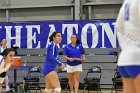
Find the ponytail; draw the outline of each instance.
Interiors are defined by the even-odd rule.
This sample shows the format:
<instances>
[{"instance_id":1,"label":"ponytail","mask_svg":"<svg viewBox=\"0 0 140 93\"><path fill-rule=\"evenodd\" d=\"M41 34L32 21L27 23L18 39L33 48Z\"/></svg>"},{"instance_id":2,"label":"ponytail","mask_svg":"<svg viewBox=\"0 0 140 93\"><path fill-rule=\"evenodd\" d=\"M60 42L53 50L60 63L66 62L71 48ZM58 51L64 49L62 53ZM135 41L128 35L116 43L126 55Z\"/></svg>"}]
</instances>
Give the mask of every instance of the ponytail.
<instances>
[{"instance_id":1,"label":"ponytail","mask_svg":"<svg viewBox=\"0 0 140 93\"><path fill-rule=\"evenodd\" d=\"M81 44L80 40L77 38L76 44Z\"/></svg>"},{"instance_id":2,"label":"ponytail","mask_svg":"<svg viewBox=\"0 0 140 93\"><path fill-rule=\"evenodd\" d=\"M57 33L61 33L57 31L56 31L54 32L53 32L49 38L49 41L52 42L53 41L53 37L55 37Z\"/></svg>"},{"instance_id":3,"label":"ponytail","mask_svg":"<svg viewBox=\"0 0 140 93\"><path fill-rule=\"evenodd\" d=\"M15 52L15 49L11 48L8 48L4 50L0 55L5 56L6 56L11 52Z\"/></svg>"}]
</instances>

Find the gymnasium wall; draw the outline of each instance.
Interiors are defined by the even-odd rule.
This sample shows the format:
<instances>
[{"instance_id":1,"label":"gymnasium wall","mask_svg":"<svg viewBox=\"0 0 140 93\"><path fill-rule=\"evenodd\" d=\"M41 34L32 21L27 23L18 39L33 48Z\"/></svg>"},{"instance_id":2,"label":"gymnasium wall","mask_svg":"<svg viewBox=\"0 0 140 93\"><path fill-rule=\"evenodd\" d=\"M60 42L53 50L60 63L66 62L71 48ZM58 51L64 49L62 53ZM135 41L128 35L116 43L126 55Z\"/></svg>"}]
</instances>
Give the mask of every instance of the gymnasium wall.
<instances>
[{"instance_id":1,"label":"gymnasium wall","mask_svg":"<svg viewBox=\"0 0 140 93\"><path fill-rule=\"evenodd\" d=\"M0 22L12 22L31 21L39 21L58 20L81 20L98 19L114 19L116 18L120 7L123 1L124 0L0 0Z\"/></svg>"},{"instance_id":2,"label":"gymnasium wall","mask_svg":"<svg viewBox=\"0 0 140 93\"><path fill-rule=\"evenodd\" d=\"M108 19L116 19L120 8L122 4L123 0L0 0L0 22L28 22L49 21L68 20L89 20ZM117 56L113 55L107 55L109 51L120 51L117 49L112 49L114 48L108 49L96 49L96 48L91 50L89 49L86 50L92 52L96 55L89 56L91 55L87 55L87 59L85 63L83 63L84 72L81 74L81 78L82 79L79 81L83 83L83 79L85 76L88 69L89 68L93 65L97 65L101 67L103 71L102 79L101 81L102 87L109 88L111 88L112 80L112 78L114 74L116 67ZM39 54L42 53L41 51L45 52L45 49L35 50L31 50L31 52L35 53L33 54L38 53L37 55L29 56L27 56L29 52L30 51L26 49L24 50L18 50L19 54L21 53L23 61L24 63L24 60L28 61L27 65L32 66L42 66L44 62L45 58L45 56L39 56ZM18 81L22 81L22 79L23 71L18 71ZM13 72L11 69L9 73L10 79L12 82L13 80ZM41 82L40 82L44 87L44 77L45 76L41 75ZM60 56L63 62L67 62ZM106 53L101 53L106 50ZM24 53L23 51L29 51ZM33 51L38 51L40 52L35 52ZM97 53L98 55L95 54Z\"/></svg>"}]
</instances>

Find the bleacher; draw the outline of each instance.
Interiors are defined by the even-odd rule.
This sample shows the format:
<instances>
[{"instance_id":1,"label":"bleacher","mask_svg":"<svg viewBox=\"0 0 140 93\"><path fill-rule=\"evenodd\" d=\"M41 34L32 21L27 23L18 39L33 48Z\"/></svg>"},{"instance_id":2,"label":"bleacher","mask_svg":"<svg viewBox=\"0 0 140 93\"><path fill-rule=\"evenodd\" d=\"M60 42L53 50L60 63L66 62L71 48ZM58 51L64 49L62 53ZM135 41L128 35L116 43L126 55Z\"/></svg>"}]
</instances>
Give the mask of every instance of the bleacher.
<instances>
[{"instance_id":1,"label":"bleacher","mask_svg":"<svg viewBox=\"0 0 140 93\"><path fill-rule=\"evenodd\" d=\"M84 63L83 64L83 71L80 78L80 82L83 83L83 80L85 77L88 69L94 65L99 66L102 68L102 74L103 72L102 76L101 83L102 88L111 88L112 82L112 78L114 75L115 71L114 71L116 68L117 57L119 56L115 55L109 55L109 52L112 51L119 53L121 51L117 48L94 48L92 49L85 49L86 55L86 59ZM44 63L45 59L46 51L46 49L18 49L17 52L18 53L17 56L20 56L22 59L22 66L26 60L27 63L25 64L28 66L38 66L42 67ZM23 81L23 75L25 74L27 74L28 71L25 72L25 71L17 71L18 78L17 81ZM10 81L14 81L13 80L14 73L13 70L10 70L9 73ZM45 82L43 74L42 74L40 83L43 88L45 83ZM60 55L60 60L66 64L66 60L64 59L62 55ZM61 49L60 49L61 51L63 50Z\"/></svg>"}]
</instances>

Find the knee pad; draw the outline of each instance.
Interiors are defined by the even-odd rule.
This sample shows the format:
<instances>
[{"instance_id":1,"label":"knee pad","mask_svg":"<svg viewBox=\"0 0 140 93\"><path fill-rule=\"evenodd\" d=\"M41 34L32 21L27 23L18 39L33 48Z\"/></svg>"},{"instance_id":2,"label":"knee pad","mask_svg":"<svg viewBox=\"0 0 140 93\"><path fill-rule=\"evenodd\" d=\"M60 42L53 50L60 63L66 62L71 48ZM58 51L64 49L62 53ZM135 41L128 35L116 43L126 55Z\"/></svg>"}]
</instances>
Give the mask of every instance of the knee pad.
<instances>
[{"instance_id":1,"label":"knee pad","mask_svg":"<svg viewBox=\"0 0 140 93\"><path fill-rule=\"evenodd\" d=\"M49 89L45 88L45 92L50 93L51 93L53 89Z\"/></svg>"},{"instance_id":2,"label":"knee pad","mask_svg":"<svg viewBox=\"0 0 140 93\"><path fill-rule=\"evenodd\" d=\"M54 91L57 91L59 93L61 92L61 88L54 88Z\"/></svg>"},{"instance_id":3,"label":"knee pad","mask_svg":"<svg viewBox=\"0 0 140 93\"><path fill-rule=\"evenodd\" d=\"M2 84L0 84L0 93L1 93L2 88Z\"/></svg>"},{"instance_id":4,"label":"knee pad","mask_svg":"<svg viewBox=\"0 0 140 93\"><path fill-rule=\"evenodd\" d=\"M5 79L8 79L8 76L6 74Z\"/></svg>"}]
</instances>

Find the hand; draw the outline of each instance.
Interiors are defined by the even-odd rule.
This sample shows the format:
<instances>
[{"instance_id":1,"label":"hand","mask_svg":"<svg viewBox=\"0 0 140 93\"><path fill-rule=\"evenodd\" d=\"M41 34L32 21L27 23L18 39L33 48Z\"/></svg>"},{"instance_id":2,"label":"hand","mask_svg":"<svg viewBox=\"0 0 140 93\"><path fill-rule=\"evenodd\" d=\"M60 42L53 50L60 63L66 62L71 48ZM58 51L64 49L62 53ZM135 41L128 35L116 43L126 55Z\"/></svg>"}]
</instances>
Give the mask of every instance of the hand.
<instances>
[{"instance_id":1,"label":"hand","mask_svg":"<svg viewBox=\"0 0 140 93\"><path fill-rule=\"evenodd\" d=\"M86 61L84 60L86 59L81 59L82 62Z\"/></svg>"},{"instance_id":2,"label":"hand","mask_svg":"<svg viewBox=\"0 0 140 93\"><path fill-rule=\"evenodd\" d=\"M73 58L74 60L83 61L81 62L85 61L85 59L77 58Z\"/></svg>"},{"instance_id":3,"label":"hand","mask_svg":"<svg viewBox=\"0 0 140 93\"><path fill-rule=\"evenodd\" d=\"M67 59L70 61L74 61L74 59L72 58Z\"/></svg>"},{"instance_id":4,"label":"hand","mask_svg":"<svg viewBox=\"0 0 140 93\"><path fill-rule=\"evenodd\" d=\"M81 61L81 59L79 58L72 58L75 60Z\"/></svg>"},{"instance_id":5,"label":"hand","mask_svg":"<svg viewBox=\"0 0 140 93\"><path fill-rule=\"evenodd\" d=\"M65 67L65 64L62 63L61 68L62 69L66 68Z\"/></svg>"}]
</instances>

